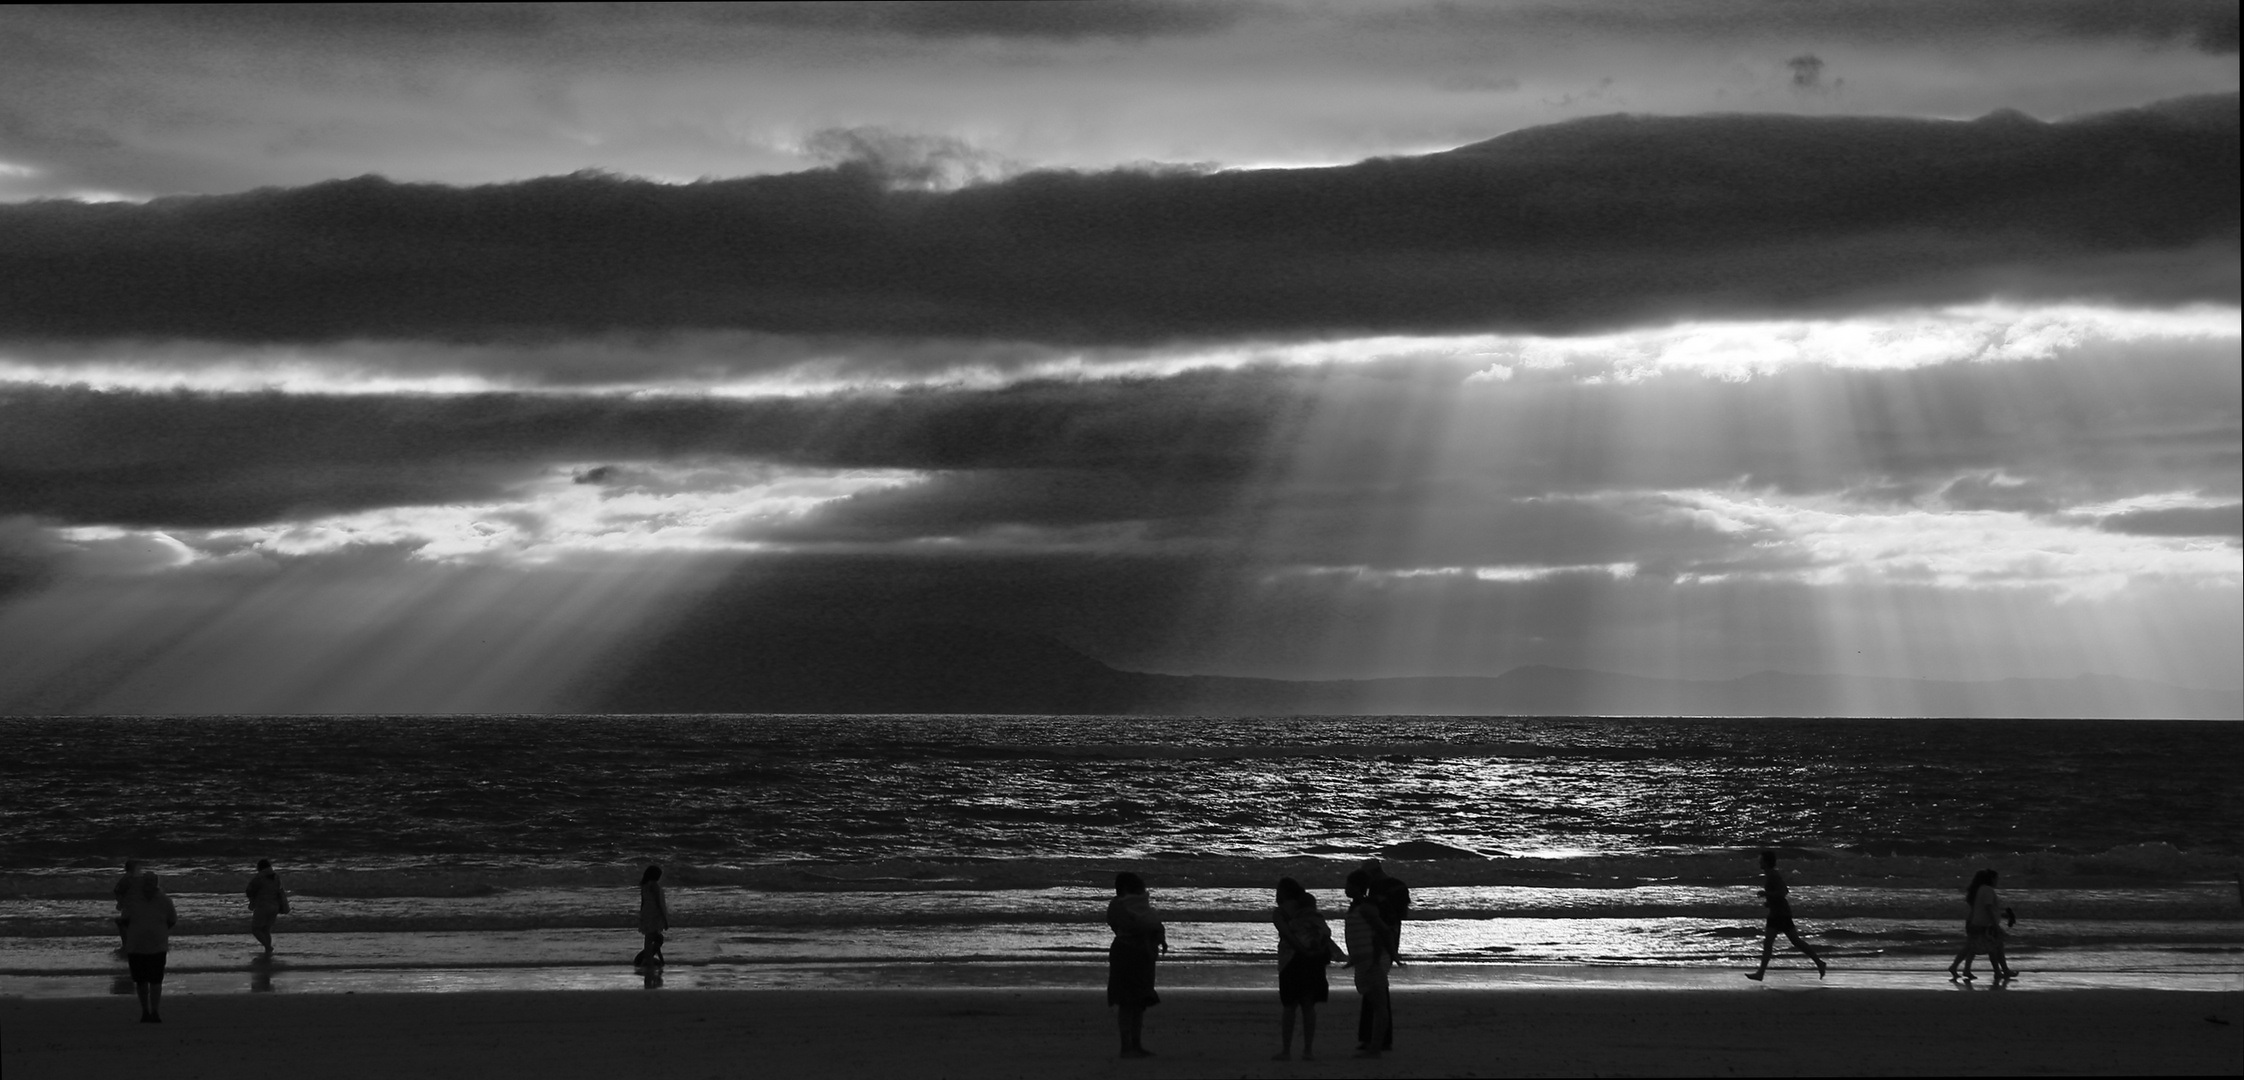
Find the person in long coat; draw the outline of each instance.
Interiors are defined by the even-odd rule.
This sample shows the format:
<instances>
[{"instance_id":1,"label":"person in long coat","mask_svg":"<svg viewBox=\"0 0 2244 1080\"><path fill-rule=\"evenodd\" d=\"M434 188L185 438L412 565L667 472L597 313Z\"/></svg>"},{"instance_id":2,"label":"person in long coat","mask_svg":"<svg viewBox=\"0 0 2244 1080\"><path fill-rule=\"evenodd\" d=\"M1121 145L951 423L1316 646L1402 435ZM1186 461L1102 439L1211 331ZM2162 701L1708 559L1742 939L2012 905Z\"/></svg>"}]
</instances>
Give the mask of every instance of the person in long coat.
<instances>
[{"instance_id":1,"label":"person in long coat","mask_svg":"<svg viewBox=\"0 0 2244 1080\"><path fill-rule=\"evenodd\" d=\"M162 891L157 873L149 872L140 875L137 892L127 899L125 945L129 969L141 1010L141 1023L161 1023L160 1001L168 951L169 936L178 919L176 908L171 898Z\"/></svg>"}]
</instances>

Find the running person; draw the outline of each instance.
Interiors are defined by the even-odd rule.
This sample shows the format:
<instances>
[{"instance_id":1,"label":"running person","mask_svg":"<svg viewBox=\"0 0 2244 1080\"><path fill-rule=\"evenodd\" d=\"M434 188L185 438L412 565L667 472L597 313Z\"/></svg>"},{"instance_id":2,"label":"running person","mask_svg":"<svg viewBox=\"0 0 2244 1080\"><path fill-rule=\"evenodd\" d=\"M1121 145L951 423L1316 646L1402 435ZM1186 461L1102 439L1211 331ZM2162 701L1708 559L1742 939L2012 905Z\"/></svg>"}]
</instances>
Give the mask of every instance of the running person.
<instances>
[{"instance_id":1,"label":"running person","mask_svg":"<svg viewBox=\"0 0 2244 1080\"><path fill-rule=\"evenodd\" d=\"M1762 981L1773 954L1774 942L1780 933L1792 946L1804 954L1815 964L1820 978L1827 974L1827 965L1810 945L1799 936L1795 926L1788 898L1788 886L1776 868L1777 856L1772 850L1760 852L1760 864L1764 873L1762 895L1767 908L1767 916L1760 967L1745 977L1757 981Z\"/></svg>"}]
</instances>

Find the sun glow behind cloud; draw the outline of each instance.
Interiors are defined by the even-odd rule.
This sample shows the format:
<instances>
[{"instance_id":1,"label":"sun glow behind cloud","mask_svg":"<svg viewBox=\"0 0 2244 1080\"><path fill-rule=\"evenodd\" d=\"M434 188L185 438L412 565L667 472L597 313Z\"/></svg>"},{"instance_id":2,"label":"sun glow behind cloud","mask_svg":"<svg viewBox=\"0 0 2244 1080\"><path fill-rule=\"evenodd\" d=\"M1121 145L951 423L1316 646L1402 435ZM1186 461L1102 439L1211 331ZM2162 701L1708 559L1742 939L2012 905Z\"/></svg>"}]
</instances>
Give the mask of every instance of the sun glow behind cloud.
<instances>
[{"instance_id":1,"label":"sun glow behind cloud","mask_svg":"<svg viewBox=\"0 0 2244 1080\"><path fill-rule=\"evenodd\" d=\"M1808 584L1922 584L1945 588L2040 589L2062 597L2107 597L2140 580L2157 579L2232 590L2244 583L2244 565L2233 540L2209 537L2144 537L2099 531L2089 522L2061 521L2020 513L1984 510L1868 509L1835 497L1783 500L1741 492L1685 491L1654 495L1673 509L1722 532L1752 537L1749 556L1726 565L1678 570L1678 584L1704 584L1746 578L1790 580ZM2142 500L2160 505L2223 506L2193 494L2178 493Z\"/></svg>"},{"instance_id":2,"label":"sun glow behind cloud","mask_svg":"<svg viewBox=\"0 0 2244 1080\"><path fill-rule=\"evenodd\" d=\"M563 463L515 486L504 501L470 504L395 507L243 528L140 530L95 526L55 530L84 566L116 572L154 573L210 562L302 558L369 548L398 550L411 559L437 563L536 566L583 555L747 553L772 547L755 537L838 498L920 482L924 475L906 470L812 470L715 460L695 462Z\"/></svg>"},{"instance_id":3,"label":"sun glow behind cloud","mask_svg":"<svg viewBox=\"0 0 2244 1080\"><path fill-rule=\"evenodd\" d=\"M1524 369L1588 371L1626 382L1661 372L1687 372L1736 382L1800 365L1869 370L1894 370L1957 362L1996 362L2047 359L2061 350L2093 343L2132 343L2161 340L2237 342L2243 333L2238 309L2203 305L2171 310L2118 309L2079 305L2024 307L1986 303L1924 312L1909 311L1842 318L1711 322L1602 335L1561 338L1494 339L1487 342L1485 353L1502 358L1473 377L1502 381Z\"/></svg>"},{"instance_id":4,"label":"sun glow behind cloud","mask_svg":"<svg viewBox=\"0 0 2244 1080\"><path fill-rule=\"evenodd\" d=\"M714 332L512 345L456 345L416 342L344 342L326 345L243 346L180 342L58 347L0 345L0 383L123 391L348 395L513 393L677 395L754 398L932 387L984 390L1034 380L1161 378L1191 371L1415 361L1473 365L1473 382L1501 382L1530 375L1625 382L1676 372L1738 382L1803 365L1849 370L1898 370L1959 362L1994 363L2045 359L2080 346L2168 342L2244 345L2244 312L2207 304L2162 311L2077 305L1980 305L1815 319L1696 321L1602 335L1566 337L1497 334L1353 337L1324 340L1070 350L1025 344L805 338Z\"/></svg>"}]
</instances>

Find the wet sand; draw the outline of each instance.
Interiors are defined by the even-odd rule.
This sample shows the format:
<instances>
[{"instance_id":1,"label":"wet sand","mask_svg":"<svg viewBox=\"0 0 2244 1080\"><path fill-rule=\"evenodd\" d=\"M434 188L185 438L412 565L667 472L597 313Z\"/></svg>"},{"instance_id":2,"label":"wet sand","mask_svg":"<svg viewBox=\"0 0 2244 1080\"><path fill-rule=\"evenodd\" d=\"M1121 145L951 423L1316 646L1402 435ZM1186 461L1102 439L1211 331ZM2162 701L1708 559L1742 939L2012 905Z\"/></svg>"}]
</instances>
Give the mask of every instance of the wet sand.
<instances>
[{"instance_id":1,"label":"wet sand","mask_svg":"<svg viewBox=\"0 0 2244 1080\"><path fill-rule=\"evenodd\" d=\"M1146 1019L1151 1060L1116 1061L1112 1015L1097 992L977 990L765 991L262 995L181 995L166 1003L164 1026L140 1025L130 997L0 1001L0 1068L10 1080L141 1074L180 1080L266 1074L336 1078L467 1075L565 1077L782 1075L801 1077L1440 1076L1655 1074L2211 1073L2244 1073L2244 994L2124 990L2031 993L1834 989L1789 984L1746 993L1613 991L1398 991L1398 1050L1377 1062L1351 1058L1355 995L1339 990L1323 1009L1319 1061L1274 1062L1279 1020L1272 992L1174 990Z\"/></svg>"}]
</instances>

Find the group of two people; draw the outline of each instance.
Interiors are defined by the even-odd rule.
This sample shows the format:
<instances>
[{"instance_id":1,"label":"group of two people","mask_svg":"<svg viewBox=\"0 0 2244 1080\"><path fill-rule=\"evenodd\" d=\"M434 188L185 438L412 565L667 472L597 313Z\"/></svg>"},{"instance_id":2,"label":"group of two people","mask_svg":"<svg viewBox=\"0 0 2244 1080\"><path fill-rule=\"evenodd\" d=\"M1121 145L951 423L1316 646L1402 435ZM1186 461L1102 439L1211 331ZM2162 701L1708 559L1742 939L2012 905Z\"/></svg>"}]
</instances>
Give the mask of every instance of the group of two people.
<instances>
[{"instance_id":1,"label":"group of two people","mask_svg":"<svg viewBox=\"0 0 2244 1080\"><path fill-rule=\"evenodd\" d=\"M1975 981L1971 968L1975 957L1982 952L1987 953L1999 984L2017 977L2004 955L2004 920L2014 927L2016 914L2008 908L2000 908L1995 886L1999 875L1992 868L1977 871L1964 893L1969 912L1966 921L1966 943L1947 969L1953 981ZM1775 852L1763 851L1760 858L1765 881L1761 891L1768 913L1759 968L1745 977L1757 981L1764 979L1777 937L1782 936L1813 962L1821 978L1828 970L1828 965L1809 944L1800 937L1793 920L1787 883L1777 869ZM2239 877L2239 893L2244 897L2244 876Z\"/></svg>"},{"instance_id":2,"label":"group of two people","mask_svg":"<svg viewBox=\"0 0 2244 1080\"><path fill-rule=\"evenodd\" d=\"M142 870L137 860L128 860L112 891L118 912L115 922L141 1010L140 1023L161 1023L160 1002L168 957L170 936L178 921L176 905L163 890L157 873ZM274 949L271 933L276 916L288 912L287 896L269 860L261 859L245 890L252 914L252 933L270 957Z\"/></svg>"},{"instance_id":3,"label":"group of two people","mask_svg":"<svg viewBox=\"0 0 2244 1080\"><path fill-rule=\"evenodd\" d=\"M1360 998L1358 1057L1376 1057L1393 1046L1393 1021L1388 972L1399 962L1400 925L1410 903L1407 885L1386 874L1376 859L1348 874L1344 890L1351 903L1344 920L1346 948L1335 940L1313 894L1289 876L1278 881L1272 920L1277 932L1282 1043L1274 1059L1289 1060L1298 1016L1304 1060L1313 1057L1316 1006L1330 999L1326 968L1336 961L1351 968ZM1151 1057L1141 1041L1145 1009L1160 1002L1155 986L1158 955L1168 951L1165 926L1153 908L1143 880L1135 873L1118 873L1106 918L1115 935L1109 951L1108 1003L1116 1009L1122 1058Z\"/></svg>"},{"instance_id":4,"label":"group of two people","mask_svg":"<svg viewBox=\"0 0 2244 1080\"><path fill-rule=\"evenodd\" d=\"M2016 977L2016 973L2008 964L2004 948L2004 920L2014 927L2016 914L2007 908L2000 908L1996 888L1998 873L1991 868L1978 871L1967 887L1965 896L1969 911L1966 922L1966 944L1947 969L1952 981L1974 981L1977 977L1971 972L1974 959L1981 951L1987 954L1998 985Z\"/></svg>"}]
</instances>

